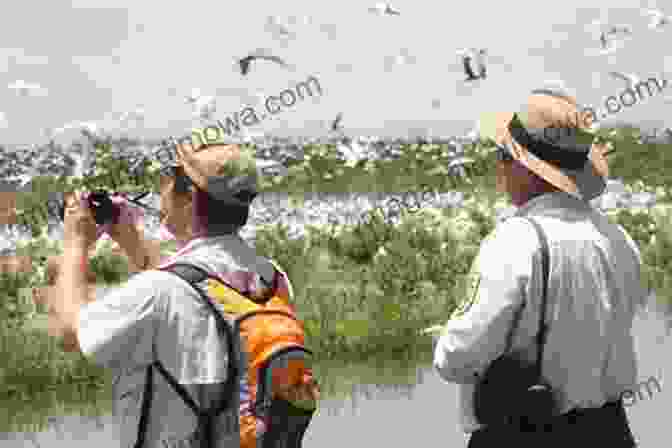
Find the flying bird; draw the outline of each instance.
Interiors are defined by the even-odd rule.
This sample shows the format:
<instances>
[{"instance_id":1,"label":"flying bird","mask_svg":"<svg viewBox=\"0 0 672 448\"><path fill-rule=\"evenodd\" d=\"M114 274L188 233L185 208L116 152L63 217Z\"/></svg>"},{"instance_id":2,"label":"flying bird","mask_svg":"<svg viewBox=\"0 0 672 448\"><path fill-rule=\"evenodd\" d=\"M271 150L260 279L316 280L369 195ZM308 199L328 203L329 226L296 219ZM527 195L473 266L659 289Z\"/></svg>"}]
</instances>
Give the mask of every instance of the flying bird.
<instances>
[{"instance_id":1,"label":"flying bird","mask_svg":"<svg viewBox=\"0 0 672 448\"><path fill-rule=\"evenodd\" d=\"M486 53L486 49L475 50L477 49L464 49L457 52L462 58L462 62L463 70L467 77L464 81L474 81L487 78L487 74L484 57Z\"/></svg>"},{"instance_id":2,"label":"flying bird","mask_svg":"<svg viewBox=\"0 0 672 448\"><path fill-rule=\"evenodd\" d=\"M37 84L33 83L28 83L22 80L18 80L8 85L8 88L16 91L18 95L23 97L32 96L47 96L47 90L41 86Z\"/></svg>"},{"instance_id":3,"label":"flying bird","mask_svg":"<svg viewBox=\"0 0 672 448\"><path fill-rule=\"evenodd\" d=\"M289 28L285 26L274 16L268 16L265 29L275 35L278 35L282 37L291 38L295 36L289 29Z\"/></svg>"},{"instance_id":4,"label":"flying bird","mask_svg":"<svg viewBox=\"0 0 672 448\"><path fill-rule=\"evenodd\" d=\"M651 29L660 30L665 26L672 24L672 16L666 15L658 10L647 9L642 12L650 17L650 22L648 27Z\"/></svg>"},{"instance_id":5,"label":"flying bird","mask_svg":"<svg viewBox=\"0 0 672 448\"><path fill-rule=\"evenodd\" d=\"M378 2L374 6L369 8L369 11L381 15L400 15L399 11L395 9L389 4Z\"/></svg>"},{"instance_id":6,"label":"flying bird","mask_svg":"<svg viewBox=\"0 0 672 448\"><path fill-rule=\"evenodd\" d=\"M185 99L185 104L192 104L192 112L193 116L202 120L211 120L216 110L216 98L209 95L203 95L199 88L193 88L190 94Z\"/></svg>"},{"instance_id":7,"label":"flying bird","mask_svg":"<svg viewBox=\"0 0 672 448\"><path fill-rule=\"evenodd\" d=\"M343 113L339 112L334 120L331 125L331 131L334 132L338 132L342 131L343 128L341 124L343 116Z\"/></svg>"},{"instance_id":8,"label":"flying bird","mask_svg":"<svg viewBox=\"0 0 672 448\"><path fill-rule=\"evenodd\" d=\"M588 28L595 38L599 38L600 44L600 54L606 54L611 53L616 50L621 48L626 38L632 36L632 30L630 26L626 25L611 25L600 19L597 19L589 24Z\"/></svg>"},{"instance_id":9,"label":"flying bird","mask_svg":"<svg viewBox=\"0 0 672 448\"><path fill-rule=\"evenodd\" d=\"M275 40L279 41L282 47L285 48L287 47L288 43L296 38L296 33L292 32L289 28L280 22L276 17L272 16L268 16L265 26L265 30L271 34Z\"/></svg>"},{"instance_id":10,"label":"flying bird","mask_svg":"<svg viewBox=\"0 0 672 448\"><path fill-rule=\"evenodd\" d=\"M637 76L633 74L625 74L618 72L612 71L608 73L613 77L617 79L621 80L627 83L628 88L632 88L641 82L641 79Z\"/></svg>"},{"instance_id":11,"label":"flying bird","mask_svg":"<svg viewBox=\"0 0 672 448\"><path fill-rule=\"evenodd\" d=\"M237 61L242 76L248 75L250 68L250 64L255 60L265 60L276 63L280 65L285 68L290 68L286 62L279 57L269 54L268 50L264 49L258 49L248 55L242 58Z\"/></svg>"},{"instance_id":12,"label":"flying bird","mask_svg":"<svg viewBox=\"0 0 672 448\"><path fill-rule=\"evenodd\" d=\"M585 28L594 36L592 37L599 40L599 49L591 49L585 53L590 56L600 56L612 54L623 47L627 37L632 36L632 30L630 26L624 25L616 25L608 24L605 20L599 19L595 19Z\"/></svg>"}]
</instances>

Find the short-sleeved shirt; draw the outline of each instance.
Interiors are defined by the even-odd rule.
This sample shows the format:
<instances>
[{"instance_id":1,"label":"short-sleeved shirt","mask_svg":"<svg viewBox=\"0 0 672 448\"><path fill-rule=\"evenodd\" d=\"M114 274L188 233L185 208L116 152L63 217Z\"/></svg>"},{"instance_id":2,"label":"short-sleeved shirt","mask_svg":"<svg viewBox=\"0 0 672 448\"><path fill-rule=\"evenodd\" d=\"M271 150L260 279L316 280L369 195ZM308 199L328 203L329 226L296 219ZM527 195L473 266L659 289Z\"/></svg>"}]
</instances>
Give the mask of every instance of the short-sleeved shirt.
<instances>
[{"instance_id":1,"label":"short-sleeved shirt","mask_svg":"<svg viewBox=\"0 0 672 448\"><path fill-rule=\"evenodd\" d=\"M562 413L577 408L598 407L608 401L618 400L623 392L633 386L636 380L636 360L631 329L635 313L645 302L648 292L642 281L640 255L636 245L624 229L585 202L561 193L541 195L520 208L514 216L499 224L483 242L471 270L464 304L452 315L437 342L434 355L434 365L442 379L457 384L462 428L467 434L481 427L473 413L474 384L492 361L507 351L531 362L535 362L536 350L535 338L538 328L543 276L539 254L541 245L534 227L522 217L534 217L544 230L550 247L550 275L548 287L546 321L549 327L544 351L543 376L556 390ZM506 346L510 334L511 347Z\"/></svg>"},{"instance_id":2,"label":"short-sleeved shirt","mask_svg":"<svg viewBox=\"0 0 672 448\"><path fill-rule=\"evenodd\" d=\"M121 448L131 448L136 441L147 366L157 357L173 377L186 387L191 396L198 400L199 389L194 383L223 383L227 375L227 340L217 331L215 318L199 298L198 292L174 274L155 270L137 273L127 283L103 297L84 306L80 313L79 343L83 354L99 365L113 369L113 412L120 424ZM236 234L195 240L177 254L174 261L189 262L208 270L222 273L241 271L256 273L270 284L277 269L289 285L286 275L271 261L260 256ZM197 418L159 373L155 371L153 398L147 431L147 448L162 447L188 447L186 441L196 428ZM217 446L222 448L239 447L239 436L232 427L227 437L224 429ZM237 425L237 419L226 424Z\"/></svg>"}]
</instances>

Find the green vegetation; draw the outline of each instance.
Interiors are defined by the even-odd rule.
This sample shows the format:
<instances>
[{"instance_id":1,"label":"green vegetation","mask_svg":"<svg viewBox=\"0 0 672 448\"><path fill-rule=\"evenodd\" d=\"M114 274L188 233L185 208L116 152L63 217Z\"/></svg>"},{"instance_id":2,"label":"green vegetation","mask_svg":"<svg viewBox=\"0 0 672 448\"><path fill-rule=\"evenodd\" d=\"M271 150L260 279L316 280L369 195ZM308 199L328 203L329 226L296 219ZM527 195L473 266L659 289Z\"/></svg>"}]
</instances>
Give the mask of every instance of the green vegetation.
<instances>
[{"instance_id":1,"label":"green vegetation","mask_svg":"<svg viewBox=\"0 0 672 448\"><path fill-rule=\"evenodd\" d=\"M400 192L422 190L421 183L435 190L460 189L468 198L460 209L424 209L415 214L403 214L401 224L394 226L374 212L362 223L352 227L311 228L304 238L289 240L287 227L281 223L258 229L256 246L259 253L272 258L287 270L294 286L296 308L305 325L308 344L318 355L317 371L320 376L328 374L328 362L395 359L420 351L431 355L431 341L418 330L446 319L462 298L465 277L482 240L495 226L494 207L504 199L494 192L493 159L485 155L486 144L471 148L477 163L469 168L469 183L447 175L437 145L408 145L401 161L381 162L377 168L365 161L355 168L341 166L334 169L326 162L333 148L309 148L308 152L316 155L300 168L294 167L295 183L280 182L272 190L281 191L290 186L298 197L309 191L333 192L360 191ZM58 244L42 235L21 248L20 253L30 254L35 261L35 275L2 277L0 313L5 324L0 331L0 395L8 398L78 382L97 384L107 391L111 380L108 374L78 354L63 353L58 340L25 328L22 323L46 311L32 309L22 290L43 285L46 256L60 251ZM671 205L664 202L650 209L621 211L609 214L625 227L639 245L645 265L646 280L661 300L672 301L671 287L672 260ZM653 191L663 198L669 197L672 178L664 172L671 148L658 145L638 145L634 136L627 136L615 141L616 153L610 157L611 176L629 182L633 191ZM89 264L97 277L107 284L116 284L128 278L128 267L124 258L112 255L109 248L102 248ZM326 180L324 174L334 172L334 177ZM643 178L648 184L636 183Z\"/></svg>"}]
</instances>

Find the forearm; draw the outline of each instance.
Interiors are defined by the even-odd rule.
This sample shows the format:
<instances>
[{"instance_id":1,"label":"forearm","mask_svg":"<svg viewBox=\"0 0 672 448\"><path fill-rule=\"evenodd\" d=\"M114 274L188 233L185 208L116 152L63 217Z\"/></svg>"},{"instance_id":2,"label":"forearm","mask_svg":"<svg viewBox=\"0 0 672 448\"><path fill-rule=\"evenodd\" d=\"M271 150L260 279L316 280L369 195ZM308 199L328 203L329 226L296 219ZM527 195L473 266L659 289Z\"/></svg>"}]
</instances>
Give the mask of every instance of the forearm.
<instances>
[{"instance_id":1,"label":"forearm","mask_svg":"<svg viewBox=\"0 0 672 448\"><path fill-rule=\"evenodd\" d=\"M88 287L87 281L88 271L88 251L84 245L75 242L66 244L62 255L61 274L57 280L56 291L59 299L52 302L52 310L56 317L62 324L64 339L67 347L75 349L77 333L79 328L79 313L82 306L87 303Z\"/></svg>"}]
</instances>

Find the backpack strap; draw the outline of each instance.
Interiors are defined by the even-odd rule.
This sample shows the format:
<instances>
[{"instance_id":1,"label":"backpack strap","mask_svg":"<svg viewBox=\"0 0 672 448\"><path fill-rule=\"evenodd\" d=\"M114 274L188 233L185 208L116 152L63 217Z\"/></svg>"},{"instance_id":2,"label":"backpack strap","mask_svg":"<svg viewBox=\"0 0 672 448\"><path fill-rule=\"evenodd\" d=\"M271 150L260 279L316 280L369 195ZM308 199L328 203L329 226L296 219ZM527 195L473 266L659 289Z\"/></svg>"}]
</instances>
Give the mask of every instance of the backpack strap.
<instances>
[{"instance_id":1,"label":"backpack strap","mask_svg":"<svg viewBox=\"0 0 672 448\"><path fill-rule=\"evenodd\" d=\"M146 372L146 376L145 389L143 393L143 398L137 438L134 448L144 448L148 422L148 418L151 407L153 392L153 372L152 365L148 365Z\"/></svg>"},{"instance_id":2,"label":"backpack strap","mask_svg":"<svg viewBox=\"0 0 672 448\"><path fill-rule=\"evenodd\" d=\"M175 379L165 368L158 358L147 368L146 382L139 425L138 434L134 448L143 448L145 441L149 414L153 392L153 366L157 369L168 383L198 418L200 431L204 448L213 446L211 441L214 419L230 405L238 375L237 355L238 349L232 330L229 325L214 306L206 294L196 285L210 277L208 273L197 266L185 263L177 263L160 269L161 270L173 273L191 285L198 293L204 303L214 313L220 334L225 333L228 339L228 366L227 379L225 384L226 398L208 410L203 410L197 405L184 386L178 383Z\"/></svg>"}]
</instances>

